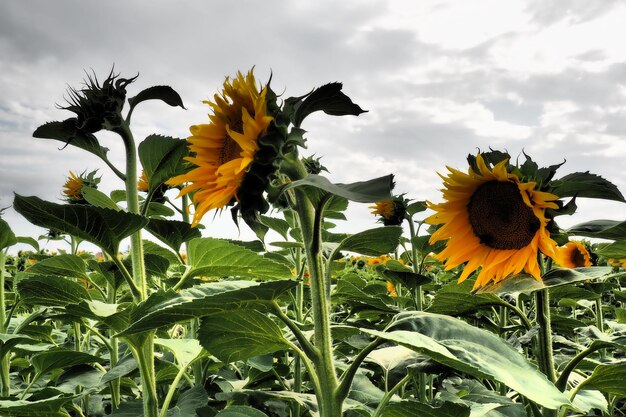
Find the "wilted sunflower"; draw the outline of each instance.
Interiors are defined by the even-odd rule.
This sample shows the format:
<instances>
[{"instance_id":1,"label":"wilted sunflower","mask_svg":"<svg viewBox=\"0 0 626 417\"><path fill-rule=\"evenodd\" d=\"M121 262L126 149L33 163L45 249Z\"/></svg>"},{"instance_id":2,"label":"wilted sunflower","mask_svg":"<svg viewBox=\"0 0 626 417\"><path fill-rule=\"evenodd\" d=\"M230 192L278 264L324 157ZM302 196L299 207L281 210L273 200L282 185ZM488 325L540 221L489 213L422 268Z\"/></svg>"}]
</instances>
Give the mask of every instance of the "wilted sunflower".
<instances>
[{"instance_id":1,"label":"wilted sunflower","mask_svg":"<svg viewBox=\"0 0 626 417\"><path fill-rule=\"evenodd\" d=\"M226 78L221 94L215 94L213 102L205 101L213 110L213 114L209 115L210 123L191 126L191 135L188 139L190 151L196 155L185 158L196 167L187 173L174 177L167 181L168 185L176 186L189 183L181 189L180 195L192 193L195 210L192 226L196 226L207 211L223 207L240 199L240 187L260 147L259 140L266 132L273 118L268 115L266 99L268 87L259 90L252 70L245 77L240 71L233 80Z\"/></svg>"},{"instance_id":2,"label":"wilted sunflower","mask_svg":"<svg viewBox=\"0 0 626 417\"><path fill-rule=\"evenodd\" d=\"M557 262L561 267L568 268L588 267L592 266L591 256L584 243L579 241L569 241L564 246L557 249Z\"/></svg>"},{"instance_id":3,"label":"wilted sunflower","mask_svg":"<svg viewBox=\"0 0 626 417\"><path fill-rule=\"evenodd\" d=\"M556 195L536 190L536 182L522 182L518 176L507 172L508 159L499 162L491 170L479 153L476 158L477 172L470 168L467 174L449 167L450 174L442 178L444 182L443 196L446 201L440 204L427 203L437 213L425 219L427 223L441 226L430 238L430 244L447 239L446 248L434 257L445 263L446 271L467 262L458 282L462 282L481 266L474 288L482 287L491 281L498 282L510 275L525 271L540 280L541 274L537 259L539 251L554 259L556 255L556 242L551 239L546 227L549 221L544 212L549 208L558 209Z\"/></svg>"},{"instance_id":4,"label":"wilted sunflower","mask_svg":"<svg viewBox=\"0 0 626 417\"><path fill-rule=\"evenodd\" d=\"M375 202L374 205L367 207L372 209L371 214L380 216L380 220L385 226L396 225L400 225L404 219L406 214L406 200L402 197L395 197L393 199Z\"/></svg>"}]
</instances>

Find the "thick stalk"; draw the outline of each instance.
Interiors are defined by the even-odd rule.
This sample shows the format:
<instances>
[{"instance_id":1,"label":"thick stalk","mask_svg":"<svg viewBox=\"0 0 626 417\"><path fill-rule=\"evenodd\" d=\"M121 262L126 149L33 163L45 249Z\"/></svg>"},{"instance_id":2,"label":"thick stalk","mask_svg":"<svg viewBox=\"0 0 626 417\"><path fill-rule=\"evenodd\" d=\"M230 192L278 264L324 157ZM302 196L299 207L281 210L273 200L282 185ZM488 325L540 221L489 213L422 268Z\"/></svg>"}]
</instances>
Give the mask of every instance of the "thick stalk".
<instances>
[{"instance_id":1,"label":"thick stalk","mask_svg":"<svg viewBox=\"0 0 626 417\"><path fill-rule=\"evenodd\" d=\"M6 253L4 250L0 250L0 334L6 333L6 316L5 283L5 271ZM0 360L0 396L7 397L10 395L10 381L9 377L10 357L10 352L6 352L4 356Z\"/></svg>"},{"instance_id":2,"label":"thick stalk","mask_svg":"<svg viewBox=\"0 0 626 417\"><path fill-rule=\"evenodd\" d=\"M535 305L537 317L537 324L539 325L538 342L539 353L541 360L539 361L540 369L552 383L556 383L556 377L552 344L550 304L549 293L548 289L535 292ZM544 417L551 417L557 415L557 410L543 409Z\"/></svg>"},{"instance_id":3,"label":"thick stalk","mask_svg":"<svg viewBox=\"0 0 626 417\"><path fill-rule=\"evenodd\" d=\"M143 400L143 417L158 417L158 403L156 387L156 382L154 360L154 332L151 331L141 337L138 343L135 345L131 343L133 353L137 362L141 381L141 389Z\"/></svg>"},{"instance_id":4,"label":"thick stalk","mask_svg":"<svg viewBox=\"0 0 626 417\"><path fill-rule=\"evenodd\" d=\"M317 353L312 359L319 378L319 389L316 393L320 417L340 417L342 413L342 402L337 397L338 382L334 362L330 324L330 303L326 293L327 285L324 272L321 250L321 209L316 212L315 208L304 191L296 188L296 211L298 215L305 249L306 260L310 275L310 288L314 327L314 343ZM295 180L306 177L306 170L301 162L296 159L292 159L289 167L291 179Z\"/></svg>"}]
</instances>

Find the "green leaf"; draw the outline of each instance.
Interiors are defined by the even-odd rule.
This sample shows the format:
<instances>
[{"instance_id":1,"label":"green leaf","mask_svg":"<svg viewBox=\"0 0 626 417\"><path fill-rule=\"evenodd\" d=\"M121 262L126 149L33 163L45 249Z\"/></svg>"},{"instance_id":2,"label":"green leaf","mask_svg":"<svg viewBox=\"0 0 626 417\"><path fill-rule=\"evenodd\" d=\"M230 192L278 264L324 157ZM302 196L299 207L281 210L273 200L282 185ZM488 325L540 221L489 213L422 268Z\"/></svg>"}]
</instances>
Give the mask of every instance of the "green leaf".
<instances>
[{"instance_id":1,"label":"green leaf","mask_svg":"<svg viewBox=\"0 0 626 417\"><path fill-rule=\"evenodd\" d=\"M275 352L287 348L288 344L282 333L281 328L266 315L251 309L230 311L205 317L202 322L198 336L199 341L207 351L225 363L248 359L256 356Z\"/></svg>"},{"instance_id":2,"label":"green leaf","mask_svg":"<svg viewBox=\"0 0 626 417\"><path fill-rule=\"evenodd\" d=\"M288 222L284 220L279 218L275 218L263 215L260 216L260 221L267 226L281 235L284 239L288 239L288 232L290 227Z\"/></svg>"},{"instance_id":3,"label":"green leaf","mask_svg":"<svg viewBox=\"0 0 626 417\"><path fill-rule=\"evenodd\" d=\"M167 274L170 264L169 260L163 257L158 255L150 254L146 253L144 257L146 273L149 276L154 276L162 278L167 278ZM130 261L128 267L130 271L132 267Z\"/></svg>"},{"instance_id":4,"label":"green leaf","mask_svg":"<svg viewBox=\"0 0 626 417\"><path fill-rule=\"evenodd\" d=\"M600 245L599 243L595 251L596 254L604 256L608 258L615 258L620 259L626 257L626 239L611 243L607 245Z\"/></svg>"},{"instance_id":5,"label":"green leaf","mask_svg":"<svg viewBox=\"0 0 626 417\"><path fill-rule=\"evenodd\" d=\"M108 149L100 145L96 137L90 133L78 130L75 125L76 119L71 118L61 122L56 121L47 123L38 127L32 135L36 138L51 139L60 141L67 145L72 145L87 151L106 161Z\"/></svg>"},{"instance_id":6,"label":"green leaf","mask_svg":"<svg viewBox=\"0 0 626 417\"><path fill-rule=\"evenodd\" d=\"M560 197L579 197L596 198L626 202L623 195L614 184L598 175L592 174L588 171L569 174L551 183L552 186L550 191Z\"/></svg>"},{"instance_id":7,"label":"green leaf","mask_svg":"<svg viewBox=\"0 0 626 417\"><path fill-rule=\"evenodd\" d=\"M35 355L31 358L31 362L35 368L38 374L44 374L56 369L63 369L78 365L93 363L102 363L106 362L102 359L84 352L80 352L63 348L52 348L47 351Z\"/></svg>"},{"instance_id":8,"label":"green leaf","mask_svg":"<svg viewBox=\"0 0 626 417\"><path fill-rule=\"evenodd\" d=\"M22 301L28 305L49 306L65 306L69 304L75 304L81 301L91 299L84 285L78 283L62 276L32 274L21 280L17 283L17 291Z\"/></svg>"},{"instance_id":9,"label":"green leaf","mask_svg":"<svg viewBox=\"0 0 626 417\"><path fill-rule=\"evenodd\" d=\"M212 238L200 238L189 241L188 257L191 268L188 276L233 276L254 279L291 279L291 270L286 265L275 262L243 247L224 240Z\"/></svg>"},{"instance_id":10,"label":"green leaf","mask_svg":"<svg viewBox=\"0 0 626 417\"><path fill-rule=\"evenodd\" d=\"M209 399L208 395L202 386L197 386L183 392L178 399L176 405L168 410L165 417L196 417L196 410L204 406L208 403Z\"/></svg>"},{"instance_id":11,"label":"green leaf","mask_svg":"<svg viewBox=\"0 0 626 417\"><path fill-rule=\"evenodd\" d=\"M119 245L121 240L145 226L149 220L138 215L90 206L82 205L63 205L47 202L37 197L24 197L16 194L13 207L28 220L35 225L50 229L55 229L90 242L100 247L113 256L117 255Z\"/></svg>"},{"instance_id":12,"label":"green leaf","mask_svg":"<svg viewBox=\"0 0 626 417\"><path fill-rule=\"evenodd\" d=\"M144 252L147 254L151 254L159 256L168 260L171 265L175 265L180 263L180 261L176 255L176 254L165 248L159 245L154 242L147 240L143 240Z\"/></svg>"},{"instance_id":13,"label":"green leaf","mask_svg":"<svg viewBox=\"0 0 626 417\"><path fill-rule=\"evenodd\" d=\"M0 218L0 250L2 250L16 244L18 241L15 235L11 229L7 222Z\"/></svg>"},{"instance_id":14,"label":"green leaf","mask_svg":"<svg viewBox=\"0 0 626 417\"><path fill-rule=\"evenodd\" d=\"M70 417L66 410L61 407L66 404L79 397L78 395L66 394L60 394L44 399L35 401L17 400L0 400L0 413L4 416L27 417L38 417L42 416L51 417Z\"/></svg>"},{"instance_id":15,"label":"green leaf","mask_svg":"<svg viewBox=\"0 0 626 417\"><path fill-rule=\"evenodd\" d=\"M138 151L139 157L145 173L148 180L150 192L172 177L183 173L187 170L184 158L188 155L187 141L158 135L150 135L139 144Z\"/></svg>"},{"instance_id":16,"label":"green leaf","mask_svg":"<svg viewBox=\"0 0 626 417\"><path fill-rule=\"evenodd\" d=\"M417 416L424 417L470 417L470 408L462 405L450 403L445 403L439 407L433 407L427 404L411 401L404 401L397 403L392 403L386 406L382 414L382 417L413 417Z\"/></svg>"},{"instance_id":17,"label":"green leaf","mask_svg":"<svg viewBox=\"0 0 626 417\"><path fill-rule=\"evenodd\" d=\"M476 293L481 294L489 293L500 294L510 293L515 294L524 293L528 294L540 290L592 279L596 279L604 277L611 273L612 268L608 267L587 267L583 268L567 269L560 268L554 269L545 274L540 282L530 275L526 274L520 274L509 277L495 284L492 282L477 290Z\"/></svg>"},{"instance_id":18,"label":"green leaf","mask_svg":"<svg viewBox=\"0 0 626 417\"><path fill-rule=\"evenodd\" d=\"M602 220L595 220L579 224L567 230L567 233L571 235L599 238L614 240L626 240L626 221Z\"/></svg>"},{"instance_id":19,"label":"green leaf","mask_svg":"<svg viewBox=\"0 0 626 417\"><path fill-rule=\"evenodd\" d=\"M403 229L399 226L387 226L368 230L352 235L345 239L340 244L340 248L343 250L354 252L368 256L378 256L382 254L386 254L392 252L397 248Z\"/></svg>"},{"instance_id":20,"label":"green leaf","mask_svg":"<svg viewBox=\"0 0 626 417\"><path fill-rule=\"evenodd\" d=\"M37 240L31 237L23 236L18 236L17 238L17 242L20 243L30 245L35 251L39 252L40 248L38 243Z\"/></svg>"},{"instance_id":21,"label":"green leaf","mask_svg":"<svg viewBox=\"0 0 626 417\"><path fill-rule=\"evenodd\" d=\"M120 207L110 198L105 194L93 187L83 186L80 191L84 199L90 204L96 207L111 209L117 211L121 211Z\"/></svg>"},{"instance_id":22,"label":"green leaf","mask_svg":"<svg viewBox=\"0 0 626 417\"><path fill-rule=\"evenodd\" d=\"M44 259L32 265L29 269L25 271L28 274L38 274L42 275L46 274L77 278L84 278L86 274L85 261L80 256L68 254L55 255L57 256Z\"/></svg>"},{"instance_id":23,"label":"green leaf","mask_svg":"<svg viewBox=\"0 0 626 417\"><path fill-rule=\"evenodd\" d=\"M388 295L384 283L380 283L381 293L373 292L368 286L368 282L364 279L353 274L347 274L338 281L333 294L333 298L339 301L345 301L363 308L376 310L386 312L397 312L397 308L393 304L392 300Z\"/></svg>"},{"instance_id":24,"label":"green leaf","mask_svg":"<svg viewBox=\"0 0 626 417\"><path fill-rule=\"evenodd\" d=\"M420 212L424 212L427 208L426 203L425 201L417 201L412 203L407 206L406 211L407 215L411 216Z\"/></svg>"},{"instance_id":25,"label":"green leaf","mask_svg":"<svg viewBox=\"0 0 626 417\"><path fill-rule=\"evenodd\" d=\"M299 103L293 98L287 99L292 102L296 101L295 108L295 112L293 116L293 123L295 127L299 127L304 119L313 112L319 111L323 111L327 114L335 116L349 115L353 115L357 116L365 112L364 110L352 102L350 98L341 92L342 84L338 82L334 82L322 86L316 89L305 97L303 101Z\"/></svg>"},{"instance_id":26,"label":"green leaf","mask_svg":"<svg viewBox=\"0 0 626 417\"><path fill-rule=\"evenodd\" d=\"M158 345L165 347L173 353L180 365L184 368L192 361L202 353L202 347L197 339L169 339L157 338L154 342Z\"/></svg>"},{"instance_id":27,"label":"green leaf","mask_svg":"<svg viewBox=\"0 0 626 417\"><path fill-rule=\"evenodd\" d=\"M398 314L385 332L367 329L360 329L365 333L389 340L410 348L456 370L467 373L475 377L493 379L503 383L533 401L547 408L554 409L569 403L568 399L516 350L494 334L470 325L460 320L447 316L423 312L407 312Z\"/></svg>"},{"instance_id":28,"label":"green leaf","mask_svg":"<svg viewBox=\"0 0 626 417\"><path fill-rule=\"evenodd\" d=\"M179 252L182 244L192 239L201 237L201 233L199 229L190 227L191 225L182 221L170 220L150 219L150 220L145 229L177 252Z\"/></svg>"},{"instance_id":29,"label":"green leaf","mask_svg":"<svg viewBox=\"0 0 626 417\"><path fill-rule=\"evenodd\" d=\"M347 199L353 201L364 203L372 203L378 201L388 200L392 198L391 191L393 187L393 175L389 175L366 181L347 184L333 184L325 177L318 175L309 175L305 178L291 183L284 187L283 191L299 187L307 186L316 188Z\"/></svg>"},{"instance_id":30,"label":"green leaf","mask_svg":"<svg viewBox=\"0 0 626 417\"><path fill-rule=\"evenodd\" d=\"M267 414L248 406L243 406L235 405L224 409L217 413L214 417L267 417Z\"/></svg>"},{"instance_id":31,"label":"green leaf","mask_svg":"<svg viewBox=\"0 0 626 417\"><path fill-rule=\"evenodd\" d=\"M501 298L492 293L470 294L474 283L474 280L466 280L460 284L450 283L440 289L435 293L435 297L428 308L428 312L447 315L462 315L462 314L475 311L493 306L503 306L508 305Z\"/></svg>"},{"instance_id":32,"label":"green leaf","mask_svg":"<svg viewBox=\"0 0 626 417\"><path fill-rule=\"evenodd\" d=\"M77 365L63 372L56 381L55 389L68 393L75 393L78 386L88 389L98 388L103 385L101 381L104 372L89 365Z\"/></svg>"},{"instance_id":33,"label":"green leaf","mask_svg":"<svg viewBox=\"0 0 626 417\"><path fill-rule=\"evenodd\" d=\"M121 403L118 409L112 411L109 417L143 417L143 400L132 400L130 401L125 401Z\"/></svg>"},{"instance_id":34,"label":"green leaf","mask_svg":"<svg viewBox=\"0 0 626 417\"><path fill-rule=\"evenodd\" d=\"M257 282L249 281L223 281L199 285L182 290L178 293L170 292L153 294L135 310L135 321L121 334L122 336L159 328L194 318L198 318L236 308L246 304L258 302L262 303L274 300L287 291L297 286L297 281L282 281Z\"/></svg>"},{"instance_id":35,"label":"green leaf","mask_svg":"<svg viewBox=\"0 0 626 417\"><path fill-rule=\"evenodd\" d=\"M151 100L160 100L173 107L178 106L185 109L180 95L172 88L168 86L153 86L143 90L133 97L128 99L129 104L132 109L138 104L144 101Z\"/></svg>"},{"instance_id":36,"label":"green leaf","mask_svg":"<svg viewBox=\"0 0 626 417\"><path fill-rule=\"evenodd\" d=\"M164 204L151 201L149 204L146 214L147 217L172 217L175 213L173 209L169 207Z\"/></svg>"},{"instance_id":37,"label":"green leaf","mask_svg":"<svg viewBox=\"0 0 626 417\"><path fill-rule=\"evenodd\" d=\"M7 354L10 352L12 348L19 344L26 344L24 343L35 344L39 341L23 334L8 334L0 333L0 360Z\"/></svg>"},{"instance_id":38,"label":"green leaf","mask_svg":"<svg viewBox=\"0 0 626 417\"><path fill-rule=\"evenodd\" d=\"M623 383L626 379L626 361L622 361L617 363L598 365L594 370L591 376L579 385L579 389L594 389L606 393L613 394L619 397L626 397L626 384Z\"/></svg>"}]
</instances>

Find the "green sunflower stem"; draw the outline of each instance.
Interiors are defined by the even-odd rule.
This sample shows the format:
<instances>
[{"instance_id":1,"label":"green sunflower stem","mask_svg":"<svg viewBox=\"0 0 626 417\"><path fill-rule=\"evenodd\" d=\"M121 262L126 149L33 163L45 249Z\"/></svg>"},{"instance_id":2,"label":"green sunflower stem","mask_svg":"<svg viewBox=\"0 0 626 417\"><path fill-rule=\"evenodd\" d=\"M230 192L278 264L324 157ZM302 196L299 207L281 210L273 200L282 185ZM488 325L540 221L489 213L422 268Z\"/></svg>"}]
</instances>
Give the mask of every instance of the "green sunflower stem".
<instances>
[{"instance_id":1,"label":"green sunflower stem","mask_svg":"<svg viewBox=\"0 0 626 417\"><path fill-rule=\"evenodd\" d=\"M535 305L537 317L536 319L539 326L538 341L540 370L546 375L550 382L555 383L557 381L554 362L554 357L552 345L551 320L549 290L545 289L535 293ZM545 417L557 416L557 410L543 409Z\"/></svg>"},{"instance_id":2,"label":"green sunflower stem","mask_svg":"<svg viewBox=\"0 0 626 417\"><path fill-rule=\"evenodd\" d=\"M308 269L310 274L310 289L314 328L314 341L315 353L311 359L319 378L319 388L316 393L320 417L340 417L342 413L342 406L343 398L338 397L338 379L336 373L333 354L330 315L330 303L326 291L327 286L322 257L321 220L323 207L314 207L307 195L302 189L295 189L296 209L299 218ZM292 180L303 178L307 175L304 165L296 158L291 158L288 169Z\"/></svg>"}]
</instances>

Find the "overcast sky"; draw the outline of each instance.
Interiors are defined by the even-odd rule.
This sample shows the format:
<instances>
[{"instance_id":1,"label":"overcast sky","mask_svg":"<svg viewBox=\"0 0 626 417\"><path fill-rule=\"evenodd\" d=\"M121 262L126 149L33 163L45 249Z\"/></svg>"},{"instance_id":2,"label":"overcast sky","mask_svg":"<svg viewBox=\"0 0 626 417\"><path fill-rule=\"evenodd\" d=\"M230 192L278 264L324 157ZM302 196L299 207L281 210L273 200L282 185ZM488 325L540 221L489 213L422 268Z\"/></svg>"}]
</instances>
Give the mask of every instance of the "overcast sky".
<instances>
[{"instance_id":1,"label":"overcast sky","mask_svg":"<svg viewBox=\"0 0 626 417\"><path fill-rule=\"evenodd\" d=\"M154 133L186 138L189 125L206 122L209 108L201 103L220 88L225 76L254 67L258 80L272 79L273 89L288 96L301 95L329 81L343 81L345 93L369 112L357 118L314 115L304 122L310 148L302 153L320 155L334 182L359 181L392 173L396 174L396 191L412 199L440 201L441 180L435 175L449 165L466 170L466 154L490 147L508 150L515 158L523 150L543 167L568 160L556 176L588 170L606 177L626 193L626 47L626 3L615 0L540 0L386 1L320 0L208 1L112 0L101 2L78 0L0 1L0 208L10 206L15 192L58 202L69 170L80 172L100 168L103 192L124 187L95 156L70 147L60 151L60 142L32 138L32 131L44 122L69 118L72 114L54 107L62 102L67 85L79 87L86 71L94 71L104 79L112 65L124 76L140 75L128 89L129 97L151 85L168 84L179 92L188 110L153 102L141 104L132 120L137 140ZM579 201L579 214L558 221L564 227L595 218L626 219L626 204L597 201ZM203 235L238 238L228 212L221 217L205 216ZM365 204L352 204L350 222L338 225L338 230L352 232L376 226ZM3 217L18 235L37 236L45 230L30 225L10 208ZM122 145L117 137L105 134L100 136L115 164L122 167ZM243 231L239 238L249 238L252 234Z\"/></svg>"}]
</instances>

